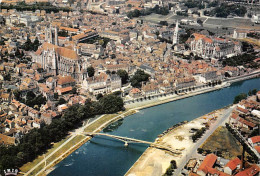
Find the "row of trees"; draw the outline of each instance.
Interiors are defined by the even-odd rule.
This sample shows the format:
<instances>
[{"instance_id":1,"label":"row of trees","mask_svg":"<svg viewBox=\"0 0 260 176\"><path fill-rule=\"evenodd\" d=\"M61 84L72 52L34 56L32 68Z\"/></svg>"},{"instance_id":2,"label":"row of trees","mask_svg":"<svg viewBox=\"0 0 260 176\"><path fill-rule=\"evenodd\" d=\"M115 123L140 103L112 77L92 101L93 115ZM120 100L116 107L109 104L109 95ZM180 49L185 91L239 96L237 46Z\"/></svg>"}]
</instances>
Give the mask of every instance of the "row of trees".
<instances>
[{"instance_id":1,"label":"row of trees","mask_svg":"<svg viewBox=\"0 0 260 176\"><path fill-rule=\"evenodd\" d=\"M46 99L42 94L38 95L36 95L31 91L27 92L25 97L24 99L21 95L21 92L19 90L15 90L13 93L16 100L17 100L25 104L30 107L35 108L39 110L39 109L41 106L41 105L46 103Z\"/></svg>"},{"instance_id":2,"label":"row of trees","mask_svg":"<svg viewBox=\"0 0 260 176\"><path fill-rule=\"evenodd\" d=\"M251 32L246 35L249 37L254 38L260 40L260 33L255 32Z\"/></svg>"},{"instance_id":3,"label":"row of trees","mask_svg":"<svg viewBox=\"0 0 260 176\"><path fill-rule=\"evenodd\" d=\"M233 104L237 104L238 103L242 100L247 98L247 96L249 96L256 95L257 91L257 89L252 89L254 90L248 90L250 91L246 94L247 93L241 93L236 96L235 97L233 101Z\"/></svg>"},{"instance_id":4,"label":"row of trees","mask_svg":"<svg viewBox=\"0 0 260 176\"><path fill-rule=\"evenodd\" d=\"M185 6L187 6L189 8L195 8L196 7L200 9L204 9L205 7L205 5L201 2L203 1L197 1L187 0L189 1L185 2Z\"/></svg>"},{"instance_id":5,"label":"row of trees","mask_svg":"<svg viewBox=\"0 0 260 176\"><path fill-rule=\"evenodd\" d=\"M81 105L77 104L72 106L67 109L63 116L57 119L53 119L52 123L43 127L39 129L33 129L22 137L19 144L16 146L13 145L9 146L0 145L0 170L2 171L8 168L19 168L24 164L33 160L38 156L46 152L46 150L50 148L53 142L57 142L64 138L68 133L69 131L74 129L81 125L81 122L86 119L91 118L96 115L107 113L114 113L123 110L123 100L119 97L113 94L103 96L99 101L86 101L85 105Z\"/></svg>"},{"instance_id":6,"label":"row of trees","mask_svg":"<svg viewBox=\"0 0 260 176\"><path fill-rule=\"evenodd\" d=\"M205 133L206 129L207 128L203 127L197 131L196 132L196 133L192 135L192 139L194 143L198 138L199 138Z\"/></svg>"},{"instance_id":7,"label":"row of trees","mask_svg":"<svg viewBox=\"0 0 260 176\"><path fill-rule=\"evenodd\" d=\"M21 48L25 50L26 51L37 51L39 46L40 46L40 43L37 37L36 37L34 41L35 42L30 42L32 41L28 38L27 37L27 41L23 44Z\"/></svg>"},{"instance_id":8,"label":"row of trees","mask_svg":"<svg viewBox=\"0 0 260 176\"><path fill-rule=\"evenodd\" d=\"M253 61L257 58L256 57L254 54L250 54L246 53L241 55L231 57L229 58L225 58L227 59L223 60L222 64L225 68L226 65L231 66L235 66L233 67L239 66L243 66L247 68L258 68L259 66L259 64Z\"/></svg>"},{"instance_id":9,"label":"row of trees","mask_svg":"<svg viewBox=\"0 0 260 176\"><path fill-rule=\"evenodd\" d=\"M222 3L222 4L214 9L215 10L209 11L205 11L204 15L209 15L218 17L227 18L227 16L234 14L235 15L242 17L246 14L247 10L246 7L238 5L232 4L231 5L224 3Z\"/></svg>"},{"instance_id":10,"label":"row of trees","mask_svg":"<svg viewBox=\"0 0 260 176\"><path fill-rule=\"evenodd\" d=\"M127 13L127 17L130 18L134 18L136 17L149 15L153 13L164 15L168 15L169 13L169 9L166 7L161 7L158 5L157 4L154 8L150 8L139 10L136 9L132 11L130 11Z\"/></svg>"}]
</instances>

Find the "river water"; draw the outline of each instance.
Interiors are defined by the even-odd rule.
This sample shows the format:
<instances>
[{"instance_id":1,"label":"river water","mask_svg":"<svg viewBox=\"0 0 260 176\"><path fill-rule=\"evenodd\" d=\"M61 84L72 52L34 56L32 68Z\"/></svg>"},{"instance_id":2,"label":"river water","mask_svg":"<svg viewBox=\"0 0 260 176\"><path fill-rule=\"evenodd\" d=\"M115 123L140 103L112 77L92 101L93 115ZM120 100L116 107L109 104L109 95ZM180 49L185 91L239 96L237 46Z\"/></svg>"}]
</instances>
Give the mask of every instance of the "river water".
<instances>
[{"instance_id":1,"label":"river water","mask_svg":"<svg viewBox=\"0 0 260 176\"><path fill-rule=\"evenodd\" d=\"M184 99L176 101L141 110L137 113L125 118L122 122L112 125L111 129L104 131L107 133L121 136L125 136L148 141L154 141L160 133L177 123L186 120L190 121L214 110L219 109L232 103L235 96L242 92L246 93L250 90L257 88L260 89L260 78L254 79L238 82L231 85L230 87ZM144 144L131 144L126 148L123 143L116 140L100 136L96 136L90 141L81 146L81 147L58 164L55 169L48 175L53 176L120 176L125 174L128 170L142 154L148 146Z\"/></svg>"}]
</instances>

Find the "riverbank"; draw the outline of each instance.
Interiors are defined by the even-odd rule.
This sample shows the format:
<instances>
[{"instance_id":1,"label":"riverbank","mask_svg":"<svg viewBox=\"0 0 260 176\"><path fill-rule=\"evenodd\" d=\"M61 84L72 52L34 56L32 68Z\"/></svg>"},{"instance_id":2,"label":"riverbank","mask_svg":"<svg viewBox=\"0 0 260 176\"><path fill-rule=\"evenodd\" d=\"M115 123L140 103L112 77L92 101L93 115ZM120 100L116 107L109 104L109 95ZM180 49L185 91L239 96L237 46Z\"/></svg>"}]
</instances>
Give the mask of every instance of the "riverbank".
<instances>
[{"instance_id":1,"label":"riverbank","mask_svg":"<svg viewBox=\"0 0 260 176\"><path fill-rule=\"evenodd\" d=\"M233 108L222 108L224 109L217 110L209 113L193 120L172 130L163 136L156 139L154 142L172 148L181 152L181 155L174 156L169 153L162 150L150 147L146 150L130 169L128 171L125 175L128 176L138 176L147 175L145 176L154 175L163 175L166 171L169 166L171 161L175 160L177 164L177 167L181 167L182 163L186 163L188 159L189 159L187 155L196 147L197 143L201 143L201 141L198 141L194 144L191 137L194 133L193 129L199 129L203 127L207 124L210 126L206 133L211 133L215 131L215 127L219 125L224 124L222 121L227 119L226 112Z\"/></svg>"},{"instance_id":2,"label":"riverbank","mask_svg":"<svg viewBox=\"0 0 260 176\"><path fill-rule=\"evenodd\" d=\"M142 109L173 101L204 93L220 89L226 86L224 84L220 87L211 87L199 89L193 91L181 96L175 95L171 95L164 97L158 97L158 99L149 100L145 100L134 104L130 104L131 106L126 105L128 111L124 112L120 112L116 114L111 114L102 116L94 121L92 124L88 124L84 127L84 131L91 132L99 132L108 125L113 122L120 119L132 114L141 109ZM85 136L83 136L79 133L59 143L66 143L63 147L53 153L57 148L52 149L46 153L47 159L46 165L44 162L44 156L39 156L38 160L36 160L32 163L30 167L28 167L22 171L30 175L46 175L50 171L49 169L53 167L78 148L83 144L90 139ZM73 137L73 139L67 143L68 140ZM36 168L35 165L39 165ZM31 168L35 168L32 171ZM45 172L46 169L48 172ZM80 140L79 137L77 137L80 136ZM30 171L30 173L27 172Z\"/></svg>"}]
</instances>

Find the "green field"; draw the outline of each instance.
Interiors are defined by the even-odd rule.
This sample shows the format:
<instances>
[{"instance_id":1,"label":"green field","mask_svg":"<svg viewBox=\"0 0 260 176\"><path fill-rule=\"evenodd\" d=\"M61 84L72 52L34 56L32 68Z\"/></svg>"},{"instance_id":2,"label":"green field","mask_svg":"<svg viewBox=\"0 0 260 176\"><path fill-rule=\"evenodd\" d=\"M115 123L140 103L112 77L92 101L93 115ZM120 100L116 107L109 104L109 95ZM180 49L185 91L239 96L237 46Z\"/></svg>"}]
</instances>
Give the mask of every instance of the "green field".
<instances>
[{"instance_id":1,"label":"green field","mask_svg":"<svg viewBox=\"0 0 260 176\"><path fill-rule=\"evenodd\" d=\"M230 159L242 154L242 148L241 144L237 141L227 129L226 127L221 126L216 129L216 130L204 143L201 147L202 149L206 150L210 150L211 152L220 151L221 151L222 155L223 158Z\"/></svg>"}]
</instances>

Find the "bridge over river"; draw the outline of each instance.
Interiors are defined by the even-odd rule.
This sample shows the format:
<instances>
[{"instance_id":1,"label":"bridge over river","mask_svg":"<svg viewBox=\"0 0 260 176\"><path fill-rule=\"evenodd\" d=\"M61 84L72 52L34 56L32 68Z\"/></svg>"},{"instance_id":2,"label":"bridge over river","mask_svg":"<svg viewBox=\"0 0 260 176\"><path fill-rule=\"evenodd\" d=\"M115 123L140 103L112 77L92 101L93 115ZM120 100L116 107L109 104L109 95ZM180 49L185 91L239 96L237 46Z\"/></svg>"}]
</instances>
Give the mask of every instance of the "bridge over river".
<instances>
[{"instance_id":1,"label":"bridge over river","mask_svg":"<svg viewBox=\"0 0 260 176\"><path fill-rule=\"evenodd\" d=\"M161 144L151 142L137 139L127 137L123 137L109 134L103 133L93 133L87 132L89 133L82 133L85 135L92 136L96 136L96 135L100 136L104 136L116 139L125 143L125 144L123 145L128 146L129 143L140 143L147 144L151 147L155 147L155 148L168 151L175 155L177 155L181 154L181 152L177 150L175 150L167 146L165 146Z\"/></svg>"}]
</instances>

